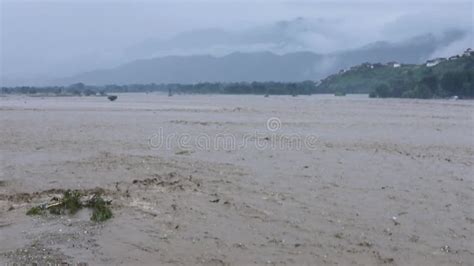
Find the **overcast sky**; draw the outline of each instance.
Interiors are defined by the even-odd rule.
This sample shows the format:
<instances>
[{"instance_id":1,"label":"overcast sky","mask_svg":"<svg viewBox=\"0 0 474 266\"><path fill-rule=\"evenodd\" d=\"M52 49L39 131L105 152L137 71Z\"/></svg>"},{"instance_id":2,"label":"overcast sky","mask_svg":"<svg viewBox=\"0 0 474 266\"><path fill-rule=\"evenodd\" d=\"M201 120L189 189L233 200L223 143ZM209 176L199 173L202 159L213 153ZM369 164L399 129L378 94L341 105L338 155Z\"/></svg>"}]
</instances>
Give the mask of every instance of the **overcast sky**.
<instances>
[{"instance_id":1,"label":"overcast sky","mask_svg":"<svg viewBox=\"0 0 474 266\"><path fill-rule=\"evenodd\" d=\"M109 67L132 60L132 56L159 56L169 54L185 54L202 53L219 55L236 50L247 51L274 50L282 44L273 43L270 37L263 41L254 36L261 34L267 34L283 21L292 21L301 16L305 21L286 36L287 42L279 52L306 50L322 53L354 48L379 40L398 41L421 34L431 33L438 34L451 29L461 29L469 33L465 39L438 52L443 55L472 45L473 18L474 8L473 1L399 1L391 0L369 1L350 0L322 1L223 1L175 1L81 1L77 0L51 1L1 1L1 72L3 77L16 77L42 75L54 77L73 74L77 72ZM190 44L194 35L188 33L205 29L219 30L230 34L229 40L238 39L236 44L204 42L197 46ZM189 43L175 49L159 47L149 53L133 51L169 40L176 36L184 38ZM242 40L246 35L253 39L248 41ZM169 41L168 46L175 44Z\"/></svg>"}]
</instances>

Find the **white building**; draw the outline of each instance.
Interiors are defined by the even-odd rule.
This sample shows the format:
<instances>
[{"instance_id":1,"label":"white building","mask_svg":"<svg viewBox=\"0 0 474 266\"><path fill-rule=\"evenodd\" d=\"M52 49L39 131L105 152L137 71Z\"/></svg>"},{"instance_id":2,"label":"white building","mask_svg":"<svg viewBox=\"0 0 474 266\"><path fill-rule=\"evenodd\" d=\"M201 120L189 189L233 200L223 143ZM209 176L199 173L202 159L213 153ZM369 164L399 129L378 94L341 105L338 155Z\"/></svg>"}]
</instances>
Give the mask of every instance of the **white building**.
<instances>
[{"instance_id":1,"label":"white building","mask_svg":"<svg viewBox=\"0 0 474 266\"><path fill-rule=\"evenodd\" d=\"M388 63L387 64L387 65L395 68L401 67L401 64L397 62L390 62Z\"/></svg>"}]
</instances>

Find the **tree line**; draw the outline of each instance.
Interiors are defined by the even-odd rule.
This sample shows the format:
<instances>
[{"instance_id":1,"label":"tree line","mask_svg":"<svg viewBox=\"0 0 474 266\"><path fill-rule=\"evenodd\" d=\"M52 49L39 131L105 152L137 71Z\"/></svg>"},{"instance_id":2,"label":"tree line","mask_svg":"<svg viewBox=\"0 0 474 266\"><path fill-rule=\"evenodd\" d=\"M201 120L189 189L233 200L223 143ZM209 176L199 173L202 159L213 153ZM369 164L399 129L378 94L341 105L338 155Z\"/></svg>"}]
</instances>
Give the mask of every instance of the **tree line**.
<instances>
[{"instance_id":1,"label":"tree line","mask_svg":"<svg viewBox=\"0 0 474 266\"><path fill-rule=\"evenodd\" d=\"M1 87L2 94L42 94L88 96L100 95L104 96L108 93L141 92L170 92L173 94L249 94L272 95L308 95L316 93L325 93L318 90L315 81L304 81L302 82L238 82L230 83L212 82L214 83L207 82L192 84L157 84L153 83L149 84L140 84L118 85L114 84L101 86L87 85L82 83L78 83L67 86L54 86L32 87L28 86L10 87Z\"/></svg>"},{"instance_id":2,"label":"tree line","mask_svg":"<svg viewBox=\"0 0 474 266\"><path fill-rule=\"evenodd\" d=\"M388 97L401 98L421 98L425 99L432 98L445 98L455 96L461 98L474 98L474 71L470 70L466 70L464 71L451 71L441 75L429 75L424 77L418 81L410 78L402 79L396 79L389 82L378 85L372 93L370 93L370 97L379 97L384 98Z\"/></svg>"}]
</instances>

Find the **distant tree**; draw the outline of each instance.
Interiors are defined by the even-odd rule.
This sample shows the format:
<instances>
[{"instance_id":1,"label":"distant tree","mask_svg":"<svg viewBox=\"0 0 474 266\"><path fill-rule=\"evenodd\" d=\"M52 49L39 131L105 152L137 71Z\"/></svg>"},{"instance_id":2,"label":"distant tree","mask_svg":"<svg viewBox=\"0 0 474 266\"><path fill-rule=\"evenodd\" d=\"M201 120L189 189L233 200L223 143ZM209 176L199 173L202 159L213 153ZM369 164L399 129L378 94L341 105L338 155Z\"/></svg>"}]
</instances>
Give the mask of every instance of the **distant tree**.
<instances>
[{"instance_id":1,"label":"distant tree","mask_svg":"<svg viewBox=\"0 0 474 266\"><path fill-rule=\"evenodd\" d=\"M390 89L387 84L379 84L375 89L375 93L377 96L378 97L384 98L392 96L390 94Z\"/></svg>"},{"instance_id":2,"label":"distant tree","mask_svg":"<svg viewBox=\"0 0 474 266\"><path fill-rule=\"evenodd\" d=\"M447 72L442 78L440 82L441 83L441 87L450 94L453 95L459 95L462 90L463 86L463 84L465 81L465 75L461 72Z\"/></svg>"},{"instance_id":3,"label":"distant tree","mask_svg":"<svg viewBox=\"0 0 474 266\"><path fill-rule=\"evenodd\" d=\"M90 89L87 89L83 91L83 94L86 96L96 95L96 92Z\"/></svg>"},{"instance_id":4,"label":"distant tree","mask_svg":"<svg viewBox=\"0 0 474 266\"><path fill-rule=\"evenodd\" d=\"M69 87L70 90L77 90L81 92L84 91L85 87L86 86L82 83L74 83L76 84L71 84Z\"/></svg>"},{"instance_id":5,"label":"distant tree","mask_svg":"<svg viewBox=\"0 0 474 266\"><path fill-rule=\"evenodd\" d=\"M414 89L412 94L410 98L420 98L425 99L432 98L433 96L433 91L431 87L424 83L419 83Z\"/></svg>"},{"instance_id":6,"label":"distant tree","mask_svg":"<svg viewBox=\"0 0 474 266\"><path fill-rule=\"evenodd\" d=\"M291 94L294 97L298 95L297 86L295 83L289 83L287 86L288 90Z\"/></svg>"},{"instance_id":7,"label":"distant tree","mask_svg":"<svg viewBox=\"0 0 474 266\"><path fill-rule=\"evenodd\" d=\"M438 80L436 76L432 75L425 77L421 80L421 83L430 89L431 91L435 91L438 87Z\"/></svg>"}]
</instances>

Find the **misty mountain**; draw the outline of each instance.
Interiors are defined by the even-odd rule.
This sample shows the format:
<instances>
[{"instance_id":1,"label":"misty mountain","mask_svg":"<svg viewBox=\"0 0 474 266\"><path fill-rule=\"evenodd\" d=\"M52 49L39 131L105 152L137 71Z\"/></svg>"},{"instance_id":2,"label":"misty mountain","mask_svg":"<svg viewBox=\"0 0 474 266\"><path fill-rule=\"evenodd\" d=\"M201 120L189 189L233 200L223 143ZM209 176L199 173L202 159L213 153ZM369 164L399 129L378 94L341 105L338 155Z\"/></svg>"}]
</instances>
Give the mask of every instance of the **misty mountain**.
<instances>
[{"instance_id":1,"label":"misty mountain","mask_svg":"<svg viewBox=\"0 0 474 266\"><path fill-rule=\"evenodd\" d=\"M463 39L466 35L466 32L459 30L452 30L446 32L439 36L432 34L428 34L420 35L398 43L382 42L376 42L355 50L346 51L333 55L334 57L340 59L338 67L343 69L365 62L377 63L378 62L383 63L391 61L395 61L408 64L418 64L424 62L432 57L435 52L456 42ZM469 47L462 47L465 49Z\"/></svg>"},{"instance_id":2,"label":"misty mountain","mask_svg":"<svg viewBox=\"0 0 474 266\"><path fill-rule=\"evenodd\" d=\"M114 69L95 71L82 74L66 80L60 83L71 83L77 81L81 81L88 84L119 84L142 83L186 83L206 82L254 81L292 81L313 79L316 72L316 63L322 60L321 56L313 53L305 52L300 52L282 55L277 55L269 52L241 53L236 52L222 57L217 57L205 55L189 56L168 56L154 59L138 60Z\"/></svg>"},{"instance_id":3,"label":"misty mountain","mask_svg":"<svg viewBox=\"0 0 474 266\"><path fill-rule=\"evenodd\" d=\"M171 38L167 39L160 39L158 38L150 39L127 48L124 53L128 58L147 58L159 56L176 55L209 54L216 55L228 54L236 51L246 52L267 51L278 53L282 53L306 50L312 50L315 46L312 40L333 39L335 31L328 28L332 26L321 19L314 21L300 17L295 19L278 21L271 24L259 26L253 26L244 30L233 31L216 28L200 29L182 32Z\"/></svg>"},{"instance_id":4,"label":"misty mountain","mask_svg":"<svg viewBox=\"0 0 474 266\"><path fill-rule=\"evenodd\" d=\"M462 27L457 27L436 31L428 31L402 37L397 34L398 38L390 35L385 37L386 42L377 42L380 38L370 35L362 36L341 21L322 19L310 19L302 17L289 20L282 20L269 24L249 27L243 30L225 30L218 28L211 28L186 31L167 39L152 38L125 49L123 53L124 58L133 59L146 59L171 55L185 55L208 54L218 56L226 55L236 51L244 52L256 52L267 51L280 54L302 51L312 51L322 54L326 54L353 49L362 50L356 47L365 47L369 54L361 54L362 58L366 55L383 56L386 48L398 48L392 46L400 46L400 43L390 44L390 42L405 40L401 45L408 47L409 51L400 60L407 60L419 59L419 52L426 49L433 50L433 46L437 48L461 39L471 31ZM377 48L381 48L377 55L376 52ZM417 50L414 46L419 46Z\"/></svg>"},{"instance_id":5,"label":"misty mountain","mask_svg":"<svg viewBox=\"0 0 474 266\"><path fill-rule=\"evenodd\" d=\"M183 83L253 81L291 81L318 80L338 71L364 62L383 63L394 61L405 63L420 63L426 61L437 50L463 37L464 33L460 31L451 31L439 36L429 34L418 36L398 43L384 42L378 42L352 50L323 55L311 52L297 52L280 55L270 52L253 52L245 53L237 52L221 57L207 55L169 56L138 60L110 69L87 72L73 77L55 81L55 83L68 84L76 82L101 85L106 84L157 83Z\"/></svg>"}]
</instances>

